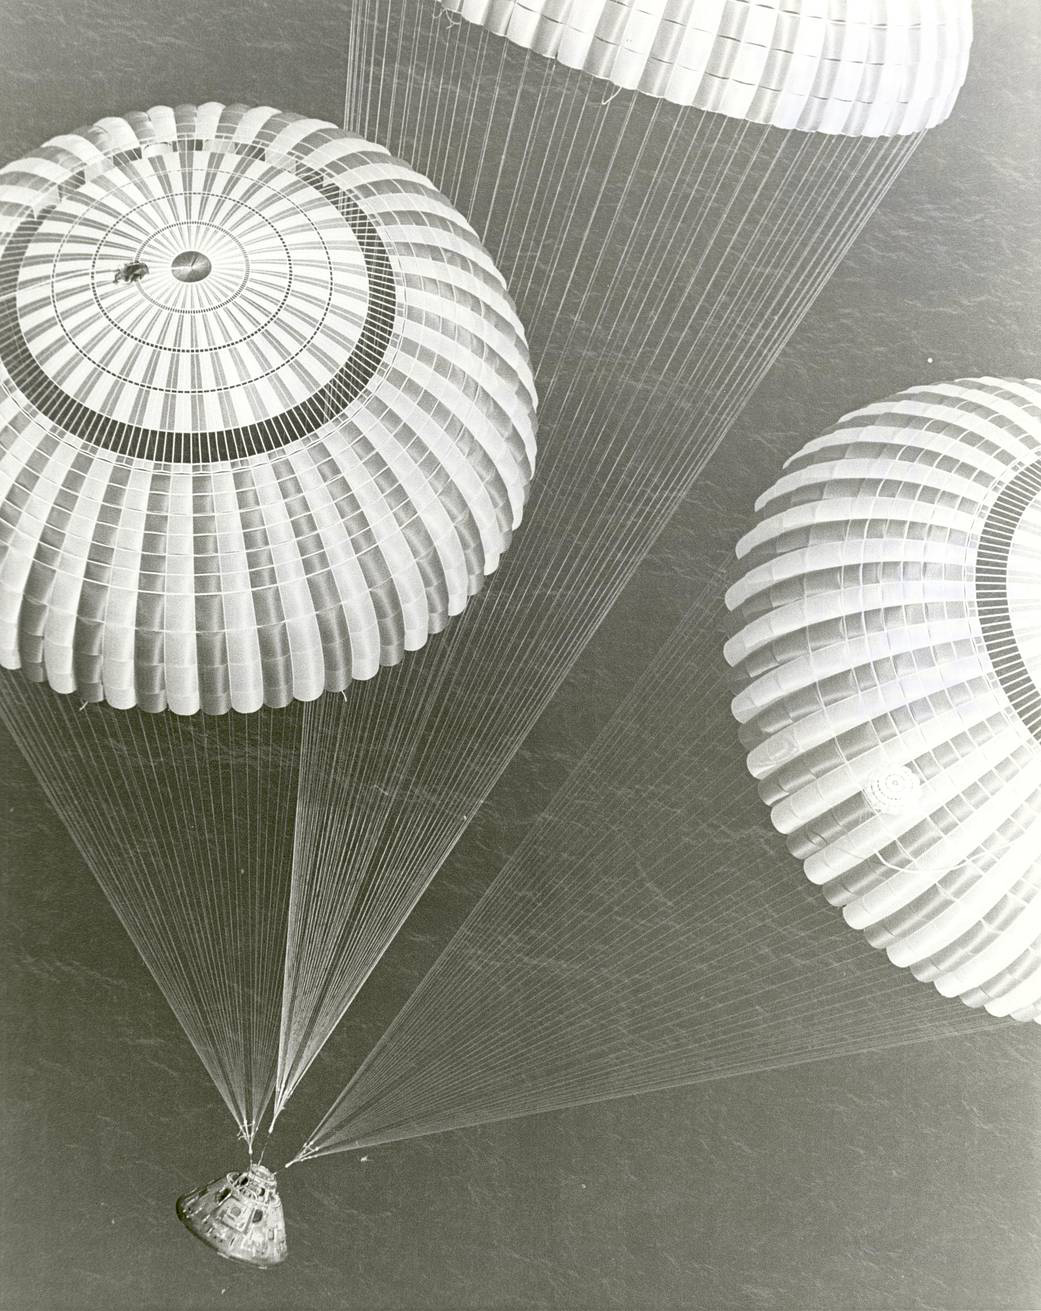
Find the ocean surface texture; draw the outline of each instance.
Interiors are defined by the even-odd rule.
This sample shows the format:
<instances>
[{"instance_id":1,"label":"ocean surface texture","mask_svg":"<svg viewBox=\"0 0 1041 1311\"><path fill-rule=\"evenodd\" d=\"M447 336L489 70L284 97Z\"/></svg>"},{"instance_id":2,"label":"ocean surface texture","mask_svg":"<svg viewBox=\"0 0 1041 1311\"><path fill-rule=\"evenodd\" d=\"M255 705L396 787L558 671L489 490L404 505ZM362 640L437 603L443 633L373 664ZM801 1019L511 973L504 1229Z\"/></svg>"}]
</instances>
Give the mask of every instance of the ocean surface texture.
<instances>
[{"instance_id":1,"label":"ocean surface texture","mask_svg":"<svg viewBox=\"0 0 1041 1311\"><path fill-rule=\"evenodd\" d=\"M1036 1026L996 1025L986 1032L457 1132L307 1163L280 1176L291 1245L289 1263L267 1273L222 1264L176 1224L174 1197L242 1161L227 1114L167 1007L12 743L0 737L3 821L0 830L0 1307L5 1311L492 1311L983 1311L1028 1311L1041 1305L1041 1044ZM532 819L545 804L752 518L753 498L773 481L784 458L847 411L921 381L983 375L1037 376L1041 335L1040 15L1033 0L978 0L975 60L954 118L929 136L648 559L291 1103L274 1138L275 1165L298 1147ZM13 160L47 137L103 116L160 103L244 99L337 120L342 114L347 26L345 0L181 0L9 0L1 12L0 157ZM788 880L803 877L757 803L725 839ZM947 1004L923 989L923 1006ZM739 759L737 738L720 749Z\"/></svg>"}]
</instances>

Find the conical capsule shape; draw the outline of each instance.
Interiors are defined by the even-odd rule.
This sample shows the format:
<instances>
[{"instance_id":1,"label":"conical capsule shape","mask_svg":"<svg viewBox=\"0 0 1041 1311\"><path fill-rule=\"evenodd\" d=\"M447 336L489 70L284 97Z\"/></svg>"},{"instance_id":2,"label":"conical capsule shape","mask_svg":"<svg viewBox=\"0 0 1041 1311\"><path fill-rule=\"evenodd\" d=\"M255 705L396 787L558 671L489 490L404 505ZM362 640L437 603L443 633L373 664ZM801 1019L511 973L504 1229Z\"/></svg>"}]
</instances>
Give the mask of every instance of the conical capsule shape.
<instances>
[{"instance_id":1,"label":"conical capsule shape","mask_svg":"<svg viewBox=\"0 0 1041 1311\"><path fill-rule=\"evenodd\" d=\"M179 1219L193 1234L223 1257L260 1267L274 1266L284 1261L288 1252L283 1211L274 1174L260 1164L252 1163L246 1171L229 1173L178 1198L176 1208Z\"/></svg>"},{"instance_id":2,"label":"conical capsule shape","mask_svg":"<svg viewBox=\"0 0 1041 1311\"><path fill-rule=\"evenodd\" d=\"M733 707L761 794L809 877L872 944L942 992L997 1015L1041 1019L1041 381L981 379L920 387L852 414L789 459L783 477L757 501L758 523L737 545L743 571L726 596L741 625L725 649L739 681Z\"/></svg>"},{"instance_id":3,"label":"conical capsule shape","mask_svg":"<svg viewBox=\"0 0 1041 1311\"><path fill-rule=\"evenodd\" d=\"M522 514L534 462L534 390L524 335L501 277L470 226L429 182L376 146L324 122L272 109L208 103L117 116L53 140L0 172L0 298L7 326L0 342L0 664L84 700L179 714L241 712L311 700L397 663L460 613L498 563Z\"/></svg>"},{"instance_id":4,"label":"conical capsule shape","mask_svg":"<svg viewBox=\"0 0 1041 1311\"><path fill-rule=\"evenodd\" d=\"M445 9L533 51L619 87L639 91L659 99L770 126L851 136L896 136L918 133L947 118L966 76L973 26L970 0L440 0Z\"/></svg>"}]
</instances>

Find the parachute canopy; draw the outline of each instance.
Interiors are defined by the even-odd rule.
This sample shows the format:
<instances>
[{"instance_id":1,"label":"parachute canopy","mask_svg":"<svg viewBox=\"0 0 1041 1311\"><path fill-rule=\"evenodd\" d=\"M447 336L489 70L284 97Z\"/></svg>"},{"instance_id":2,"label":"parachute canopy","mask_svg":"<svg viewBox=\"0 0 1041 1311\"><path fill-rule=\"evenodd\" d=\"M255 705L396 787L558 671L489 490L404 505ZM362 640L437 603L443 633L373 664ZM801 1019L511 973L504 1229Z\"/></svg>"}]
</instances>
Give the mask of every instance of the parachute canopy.
<instances>
[{"instance_id":1,"label":"parachute canopy","mask_svg":"<svg viewBox=\"0 0 1041 1311\"><path fill-rule=\"evenodd\" d=\"M972 36L971 0L701 0L439 0L446 9L534 51L609 82L668 101L775 127L853 136L893 136L919 133L946 120L965 79Z\"/></svg>"},{"instance_id":2,"label":"parachute canopy","mask_svg":"<svg viewBox=\"0 0 1041 1311\"><path fill-rule=\"evenodd\" d=\"M726 598L743 625L725 648L742 684L732 704L762 796L809 876L877 948L943 992L998 1015L1041 1018L1041 381L981 379L920 387L855 413L787 461L785 475L756 503L761 522L737 546L744 573Z\"/></svg>"},{"instance_id":3,"label":"parachute canopy","mask_svg":"<svg viewBox=\"0 0 1041 1311\"><path fill-rule=\"evenodd\" d=\"M178 713L248 711L317 697L397 662L460 611L497 562L521 516L534 459L534 391L523 332L499 274L469 226L430 183L376 146L323 122L271 109L210 104L135 112L56 139L0 172L0 295L8 327L0 348L0 534L0 663L92 702Z\"/></svg>"}]
</instances>

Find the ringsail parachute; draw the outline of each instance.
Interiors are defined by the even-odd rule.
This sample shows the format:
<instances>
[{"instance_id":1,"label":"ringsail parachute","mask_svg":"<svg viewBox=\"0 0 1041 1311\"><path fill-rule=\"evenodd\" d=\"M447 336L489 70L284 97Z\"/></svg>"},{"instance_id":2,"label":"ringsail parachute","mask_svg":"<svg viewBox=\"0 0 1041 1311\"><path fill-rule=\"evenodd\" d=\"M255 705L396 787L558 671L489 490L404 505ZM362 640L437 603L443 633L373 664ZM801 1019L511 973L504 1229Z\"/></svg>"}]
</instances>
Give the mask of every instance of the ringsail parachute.
<instances>
[{"instance_id":1,"label":"ringsail parachute","mask_svg":"<svg viewBox=\"0 0 1041 1311\"><path fill-rule=\"evenodd\" d=\"M783 477L757 501L759 524L738 544L743 573L727 597L742 625L725 650L742 683L733 705L761 795L808 877L868 940L942 993L1000 1016L1041 1021L1041 382L984 378L918 387L853 414L788 460Z\"/></svg>"},{"instance_id":2,"label":"ringsail parachute","mask_svg":"<svg viewBox=\"0 0 1041 1311\"><path fill-rule=\"evenodd\" d=\"M858 20L861 7L839 2L728 6L582 3L465 5L458 16L438 0L367 0L351 9L347 120L424 169L476 225L505 275L530 335L540 401L540 472L530 510L537 529L517 543L491 591L442 643L375 691L370 734L380 745L360 779L348 755L323 752L337 708L327 699L308 714L305 795L314 799L307 824L299 825L278 1106L291 1092L676 507L928 128L946 115L964 78L972 31L968 0L872 5L869 25ZM581 24L624 45L642 32L658 52L697 46L695 15L715 22L705 75L730 86L706 109L665 99L666 80L643 81L647 94L609 80L622 57L559 61ZM348 863L360 892L351 917L329 916ZM805 94L795 123L787 97L767 94L778 71ZM762 94L748 95L749 68Z\"/></svg>"},{"instance_id":3,"label":"ringsail parachute","mask_svg":"<svg viewBox=\"0 0 1041 1311\"><path fill-rule=\"evenodd\" d=\"M374 145L322 122L270 109L211 103L128 114L55 139L0 173L0 296L5 307L0 404L0 661L6 669L1 706L6 720L249 1139L275 1080L298 787L302 701L351 690L443 628L495 568L522 514L534 458L534 394L523 332L500 277L469 226L427 181ZM335 696L347 723L353 707Z\"/></svg>"},{"instance_id":4,"label":"ringsail parachute","mask_svg":"<svg viewBox=\"0 0 1041 1311\"><path fill-rule=\"evenodd\" d=\"M0 660L61 692L123 708L216 714L311 700L396 663L459 612L496 564L522 511L534 453L531 387L523 336L498 276L463 221L425 181L371 145L299 116L212 104L104 120L86 133L50 141L37 156L4 169L4 298L10 309L3 404L5 524Z\"/></svg>"}]
</instances>

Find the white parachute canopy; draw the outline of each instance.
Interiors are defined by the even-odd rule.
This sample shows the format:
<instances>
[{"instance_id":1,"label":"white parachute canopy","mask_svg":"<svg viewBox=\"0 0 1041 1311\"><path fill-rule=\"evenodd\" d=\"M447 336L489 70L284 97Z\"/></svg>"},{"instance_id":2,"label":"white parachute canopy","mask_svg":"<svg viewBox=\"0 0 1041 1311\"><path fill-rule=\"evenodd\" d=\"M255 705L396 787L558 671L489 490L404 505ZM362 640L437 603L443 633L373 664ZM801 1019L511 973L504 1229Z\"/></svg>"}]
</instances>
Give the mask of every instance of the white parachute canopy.
<instances>
[{"instance_id":1,"label":"white parachute canopy","mask_svg":"<svg viewBox=\"0 0 1041 1311\"><path fill-rule=\"evenodd\" d=\"M459 613L497 563L522 513L534 457L534 392L523 333L498 272L463 219L428 182L379 148L323 122L271 109L210 104L114 117L47 143L32 157L0 170L0 296L10 309L0 356L0 480L4 553L0 569L0 663L63 692L125 708L213 714L312 699L396 663Z\"/></svg>"},{"instance_id":2,"label":"white parachute canopy","mask_svg":"<svg viewBox=\"0 0 1041 1311\"><path fill-rule=\"evenodd\" d=\"M983 379L919 387L852 414L787 461L785 475L756 502L761 522L737 546L743 572L726 599L742 625L725 648L742 684L733 702L753 775L779 829L813 881L871 943L941 991L999 1016L1041 1020L1041 381Z\"/></svg>"},{"instance_id":3,"label":"white parachute canopy","mask_svg":"<svg viewBox=\"0 0 1041 1311\"><path fill-rule=\"evenodd\" d=\"M623 88L642 92L659 99L775 127L854 136L914 135L946 120L965 78L972 37L971 0L445 0L439 0L445 9L535 52Z\"/></svg>"},{"instance_id":4,"label":"white parachute canopy","mask_svg":"<svg viewBox=\"0 0 1041 1311\"><path fill-rule=\"evenodd\" d=\"M0 658L2 715L170 1003L246 1137L251 1140L276 1081L296 834L326 820L307 787L304 703L341 690L323 721L323 748L342 744L359 779L369 754L402 745L366 712L376 690L353 685L421 647L459 611L496 566L522 516L535 454L535 397L523 331L501 278L470 227L430 183L377 146L327 123L272 109L212 103L128 114L55 139L0 172L0 297L5 309L0 351ZM337 848L337 883L322 920L349 923L355 910L348 863ZM310 956L306 932L293 939Z\"/></svg>"}]
</instances>

